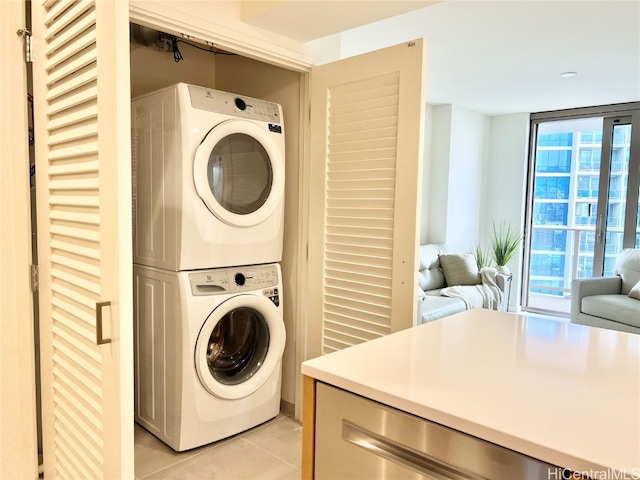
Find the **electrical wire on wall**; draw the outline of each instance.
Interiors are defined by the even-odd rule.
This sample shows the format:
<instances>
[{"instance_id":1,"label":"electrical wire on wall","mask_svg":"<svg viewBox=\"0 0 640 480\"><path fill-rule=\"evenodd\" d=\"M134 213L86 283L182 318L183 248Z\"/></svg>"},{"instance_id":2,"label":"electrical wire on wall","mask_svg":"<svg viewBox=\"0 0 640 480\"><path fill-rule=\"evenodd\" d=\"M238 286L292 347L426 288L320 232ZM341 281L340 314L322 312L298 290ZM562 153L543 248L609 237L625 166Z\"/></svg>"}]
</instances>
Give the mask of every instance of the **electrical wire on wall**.
<instances>
[{"instance_id":1,"label":"electrical wire on wall","mask_svg":"<svg viewBox=\"0 0 640 480\"><path fill-rule=\"evenodd\" d=\"M130 32L132 48L139 46L150 47L154 46L160 50L173 54L174 60L177 63L185 59L179 48L179 43L204 51L218 55L226 55L235 56L236 54L222 50L210 44L206 46L184 40L172 34L157 31L153 29L132 23L130 26Z\"/></svg>"},{"instance_id":2,"label":"electrical wire on wall","mask_svg":"<svg viewBox=\"0 0 640 480\"><path fill-rule=\"evenodd\" d=\"M177 63L184 59L184 58L178 47L178 43L182 43L191 47L211 53L215 55L230 55L232 56L237 54L232 53L221 50L214 47L202 47L196 44L191 43L171 35L172 49L175 63Z\"/></svg>"},{"instance_id":3,"label":"electrical wire on wall","mask_svg":"<svg viewBox=\"0 0 640 480\"><path fill-rule=\"evenodd\" d=\"M184 59L178 47L178 42L176 37L172 37L172 48L173 52L174 60L177 63Z\"/></svg>"}]
</instances>

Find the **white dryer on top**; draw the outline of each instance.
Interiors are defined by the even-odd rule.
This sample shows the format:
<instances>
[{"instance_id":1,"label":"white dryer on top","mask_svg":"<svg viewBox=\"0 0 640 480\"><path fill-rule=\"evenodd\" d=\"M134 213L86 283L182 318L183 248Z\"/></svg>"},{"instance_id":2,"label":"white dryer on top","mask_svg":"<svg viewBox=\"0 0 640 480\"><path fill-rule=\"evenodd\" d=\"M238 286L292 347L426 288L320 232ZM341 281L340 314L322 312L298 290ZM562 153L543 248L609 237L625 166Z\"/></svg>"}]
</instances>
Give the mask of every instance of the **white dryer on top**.
<instances>
[{"instance_id":1,"label":"white dryer on top","mask_svg":"<svg viewBox=\"0 0 640 480\"><path fill-rule=\"evenodd\" d=\"M182 83L132 100L132 139L134 230L134 263L176 271L279 262L282 258L285 162L284 129L281 106L274 103L197 86Z\"/></svg>"}]
</instances>

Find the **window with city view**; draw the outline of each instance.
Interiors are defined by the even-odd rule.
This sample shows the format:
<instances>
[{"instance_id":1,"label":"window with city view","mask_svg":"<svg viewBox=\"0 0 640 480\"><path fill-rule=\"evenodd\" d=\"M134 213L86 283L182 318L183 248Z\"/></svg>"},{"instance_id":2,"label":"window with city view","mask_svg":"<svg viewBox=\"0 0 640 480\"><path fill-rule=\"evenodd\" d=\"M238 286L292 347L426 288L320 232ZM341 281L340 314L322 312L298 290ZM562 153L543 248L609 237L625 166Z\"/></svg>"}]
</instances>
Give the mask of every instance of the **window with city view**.
<instances>
[{"instance_id":1,"label":"window with city view","mask_svg":"<svg viewBox=\"0 0 640 480\"><path fill-rule=\"evenodd\" d=\"M604 117L538 123L535 144L535 160L533 168L533 189L530 202L529 251L526 308L569 315L571 279L613 274L616 257L624 247L623 238L627 213L627 190L634 187L638 193L638 185L628 185L632 126L630 121L608 125ZM640 213L636 195L635 208L635 248L640 247ZM602 163L603 149L603 134L605 139L606 162ZM606 215L598 217L598 205L606 210ZM603 244L603 253L598 255L599 243ZM603 164L608 169L601 174ZM600 258L603 264L598 266Z\"/></svg>"}]
</instances>

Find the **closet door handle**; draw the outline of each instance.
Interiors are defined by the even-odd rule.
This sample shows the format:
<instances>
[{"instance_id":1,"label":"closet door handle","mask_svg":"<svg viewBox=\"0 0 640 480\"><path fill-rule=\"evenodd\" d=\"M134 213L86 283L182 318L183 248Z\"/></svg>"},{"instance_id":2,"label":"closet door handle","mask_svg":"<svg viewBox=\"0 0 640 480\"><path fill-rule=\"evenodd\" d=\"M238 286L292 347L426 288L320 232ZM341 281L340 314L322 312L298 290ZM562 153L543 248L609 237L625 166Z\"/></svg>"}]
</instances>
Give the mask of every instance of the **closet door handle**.
<instances>
[{"instance_id":1,"label":"closet door handle","mask_svg":"<svg viewBox=\"0 0 640 480\"><path fill-rule=\"evenodd\" d=\"M96 302L96 344L101 345L111 343L111 338L103 338L103 318L102 316L103 308L111 305L110 300L105 302Z\"/></svg>"}]
</instances>

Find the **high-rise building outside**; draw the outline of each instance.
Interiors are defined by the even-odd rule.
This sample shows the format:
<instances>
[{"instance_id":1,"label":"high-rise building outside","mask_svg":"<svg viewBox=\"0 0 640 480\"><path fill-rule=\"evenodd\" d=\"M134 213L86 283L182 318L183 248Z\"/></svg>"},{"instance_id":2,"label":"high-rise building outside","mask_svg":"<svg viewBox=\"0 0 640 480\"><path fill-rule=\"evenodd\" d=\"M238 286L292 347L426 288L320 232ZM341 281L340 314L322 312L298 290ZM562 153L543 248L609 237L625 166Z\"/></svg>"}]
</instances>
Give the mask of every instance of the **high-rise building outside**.
<instances>
[{"instance_id":1,"label":"high-rise building outside","mask_svg":"<svg viewBox=\"0 0 640 480\"><path fill-rule=\"evenodd\" d=\"M592 277L596 230L601 159L602 129L577 130L571 131L557 126L546 133L541 128L537 138L532 219L529 282L529 292L564 297L569 296L572 278ZM612 275L616 258L622 249L622 245L629 162L631 126L620 125L613 133L611 172L609 187L609 203L606 220L604 275ZM570 122L558 122L566 125Z\"/></svg>"}]
</instances>

